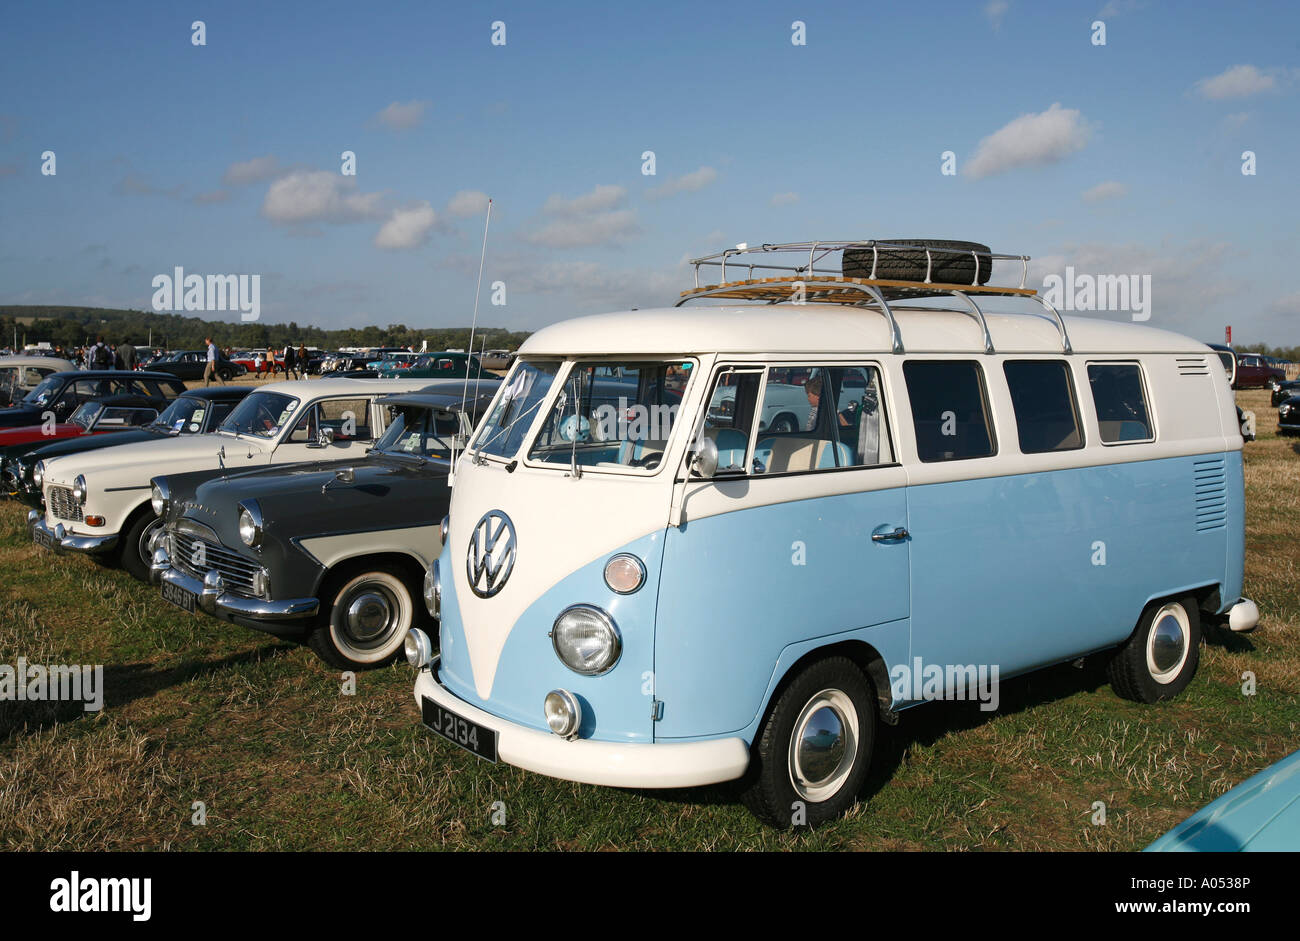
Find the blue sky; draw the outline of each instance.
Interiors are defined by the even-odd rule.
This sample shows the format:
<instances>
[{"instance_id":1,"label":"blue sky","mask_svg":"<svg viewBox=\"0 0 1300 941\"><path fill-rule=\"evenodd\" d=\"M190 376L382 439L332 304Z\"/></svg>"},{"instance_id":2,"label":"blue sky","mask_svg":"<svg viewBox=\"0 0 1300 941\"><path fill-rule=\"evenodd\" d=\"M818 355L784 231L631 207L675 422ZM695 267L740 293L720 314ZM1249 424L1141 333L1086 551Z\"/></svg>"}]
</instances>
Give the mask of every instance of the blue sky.
<instances>
[{"instance_id":1,"label":"blue sky","mask_svg":"<svg viewBox=\"0 0 1300 941\"><path fill-rule=\"evenodd\" d=\"M1063 270L1152 276L1152 324L1212 340L1231 322L1235 341L1300 345L1300 284L1295 283L1300 146L1300 9L1294 4L940 2L927 5L799 2L709 7L686 3L303 4L215 3L13 4L6 11L0 58L0 302L150 307L153 276L166 272L262 274L262 319L336 326L363 324L460 325L470 322L482 229L482 193L495 200L479 323L531 329L577 313L670 303L692 280L684 259L735 244L820 238L963 237L1036 258L1034 278ZM489 306L487 283L505 281L507 305ZM356 152L356 177L339 174L343 150ZM505 21L506 45L491 45L492 21ZM956 153L958 174L940 173L942 152ZM656 176L641 174L644 150L656 152ZM57 174L41 175L42 152L55 152ZM1091 23L1106 23L1106 46L1092 45ZM1257 175L1241 174L1244 150L1256 153ZM206 46L192 45L192 21L205 22ZM806 45L791 44L793 21L806 23Z\"/></svg>"}]
</instances>

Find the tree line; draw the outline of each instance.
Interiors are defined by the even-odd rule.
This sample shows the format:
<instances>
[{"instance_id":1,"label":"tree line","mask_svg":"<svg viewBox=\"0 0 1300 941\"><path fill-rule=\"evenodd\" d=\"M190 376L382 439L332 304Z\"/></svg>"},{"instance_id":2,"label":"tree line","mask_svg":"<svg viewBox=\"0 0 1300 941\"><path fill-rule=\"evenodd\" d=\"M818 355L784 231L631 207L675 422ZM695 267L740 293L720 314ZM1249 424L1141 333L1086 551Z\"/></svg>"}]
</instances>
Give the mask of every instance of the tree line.
<instances>
[{"instance_id":1,"label":"tree line","mask_svg":"<svg viewBox=\"0 0 1300 941\"><path fill-rule=\"evenodd\" d=\"M419 348L426 339L430 350L468 347L470 327L442 327L422 329L394 323L384 327L373 325L330 330L310 325L253 322L207 321L197 317L137 310L63 306L0 306L0 347L13 344L16 330L18 345L44 342L67 348L86 346L101 335L108 344L148 345L168 349L198 349L209 335L220 348L281 348L290 343L329 350L345 347L395 346ZM474 346L478 351L486 340L487 349L516 349L530 333L481 326L475 331Z\"/></svg>"}]
</instances>

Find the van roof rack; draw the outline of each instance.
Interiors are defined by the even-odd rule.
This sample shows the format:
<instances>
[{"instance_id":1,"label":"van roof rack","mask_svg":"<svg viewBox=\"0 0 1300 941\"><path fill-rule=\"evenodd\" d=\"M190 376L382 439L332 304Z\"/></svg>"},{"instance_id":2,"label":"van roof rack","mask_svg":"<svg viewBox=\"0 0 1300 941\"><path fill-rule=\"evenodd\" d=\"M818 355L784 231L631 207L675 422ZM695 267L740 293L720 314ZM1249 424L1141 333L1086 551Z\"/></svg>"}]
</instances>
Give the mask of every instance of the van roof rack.
<instances>
[{"instance_id":1,"label":"van roof rack","mask_svg":"<svg viewBox=\"0 0 1300 941\"><path fill-rule=\"evenodd\" d=\"M1042 306L1060 333L1063 353L1073 353L1064 320L1058 311L1034 290L1025 286L1029 256L1004 254L968 249L868 240L823 240L807 242L744 244L690 261L695 270L695 288L683 292L675 307L702 298L763 301L769 304L822 302L874 308L884 314L890 326L894 353L905 352L890 300L943 297L956 297L981 327L986 355L995 352L984 314L971 295L1030 298ZM881 257L900 252L925 256L925 278L921 280L882 279L875 277ZM943 283L931 281L937 255L940 262L959 256L974 259L972 284ZM1019 261L1022 274L1018 286L978 284L982 268L990 273L993 261ZM869 278L843 276L843 253L846 249L871 254ZM753 260L757 254L800 255L800 263L767 263ZM719 282L700 285L701 267L718 267ZM747 273L746 279L727 280L729 258L733 270ZM836 252L842 257L839 265L816 267ZM781 276L755 278L755 270L787 272Z\"/></svg>"}]
</instances>

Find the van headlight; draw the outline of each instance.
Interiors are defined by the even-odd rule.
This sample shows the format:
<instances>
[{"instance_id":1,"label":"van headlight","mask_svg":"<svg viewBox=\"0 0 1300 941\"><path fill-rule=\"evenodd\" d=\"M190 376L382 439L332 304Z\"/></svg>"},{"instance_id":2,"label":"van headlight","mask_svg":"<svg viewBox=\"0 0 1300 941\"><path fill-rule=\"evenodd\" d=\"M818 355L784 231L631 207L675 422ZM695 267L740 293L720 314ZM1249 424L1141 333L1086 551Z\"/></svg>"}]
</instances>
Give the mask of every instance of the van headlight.
<instances>
[{"instance_id":1,"label":"van headlight","mask_svg":"<svg viewBox=\"0 0 1300 941\"><path fill-rule=\"evenodd\" d=\"M84 503L87 491L87 484L85 476L80 474L75 477L73 484L72 493L75 500L79 503Z\"/></svg>"},{"instance_id":2,"label":"van headlight","mask_svg":"<svg viewBox=\"0 0 1300 941\"><path fill-rule=\"evenodd\" d=\"M240 539L247 545L253 548L261 544L263 532L263 521L256 501L239 504L240 510L238 524Z\"/></svg>"},{"instance_id":3,"label":"van headlight","mask_svg":"<svg viewBox=\"0 0 1300 941\"><path fill-rule=\"evenodd\" d=\"M45 462L42 460L37 462L33 469L32 476L33 483L36 488L42 488L45 469Z\"/></svg>"},{"instance_id":4,"label":"van headlight","mask_svg":"<svg viewBox=\"0 0 1300 941\"><path fill-rule=\"evenodd\" d=\"M427 610L434 619L440 619L440 605L441 599L440 576L438 563L435 559L426 570L423 583L423 593Z\"/></svg>"},{"instance_id":5,"label":"van headlight","mask_svg":"<svg viewBox=\"0 0 1300 941\"><path fill-rule=\"evenodd\" d=\"M607 672L615 666L621 655L621 637L613 620L606 612L593 605L579 604L565 609L555 621L551 635L554 649L560 660L573 671L586 676L596 676Z\"/></svg>"},{"instance_id":6,"label":"van headlight","mask_svg":"<svg viewBox=\"0 0 1300 941\"><path fill-rule=\"evenodd\" d=\"M151 486L151 507L155 515L160 518L163 518L169 507L170 498L169 489L164 482L155 480Z\"/></svg>"}]
</instances>

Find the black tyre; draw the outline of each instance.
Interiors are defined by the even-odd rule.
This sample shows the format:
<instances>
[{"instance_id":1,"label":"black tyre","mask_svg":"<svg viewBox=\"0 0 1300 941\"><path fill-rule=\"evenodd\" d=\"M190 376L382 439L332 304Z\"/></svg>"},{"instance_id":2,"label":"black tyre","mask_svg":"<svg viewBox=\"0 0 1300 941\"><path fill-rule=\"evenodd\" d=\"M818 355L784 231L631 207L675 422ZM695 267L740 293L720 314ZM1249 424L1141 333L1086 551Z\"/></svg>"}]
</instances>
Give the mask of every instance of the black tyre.
<instances>
[{"instance_id":1,"label":"black tyre","mask_svg":"<svg viewBox=\"0 0 1300 941\"><path fill-rule=\"evenodd\" d=\"M856 664L844 657L833 657L810 664L779 693L753 746L751 763L742 800L756 817L779 829L800 825L813 826L842 815L856 800L868 771L875 738L876 709L871 684Z\"/></svg>"},{"instance_id":2,"label":"black tyre","mask_svg":"<svg viewBox=\"0 0 1300 941\"><path fill-rule=\"evenodd\" d=\"M884 239L885 243L917 246L918 250L878 249L874 276L880 280L925 281L927 265L925 248L946 250L931 252L930 281L936 283L959 284L986 284L991 274L991 259L982 255L960 254L955 252L990 252L989 246L978 243L954 240L916 239ZM845 249L842 254L842 272L845 277L872 278L873 253L872 249ZM975 276L978 262L978 280Z\"/></svg>"},{"instance_id":3,"label":"black tyre","mask_svg":"<svg viewBox=\"0 0 1300 941\"><path fill-rule=\"evenodd\" d=\"M217 373L222 382L229 382L232 378L232 372L228 369L222 369Z\"/></svg>"},{"instance_id":4,"label":"black tyre","mask_svg":"<svg viewBox=\"0 0 1300 941\"><path fill-rule=\"evenodd\" d=\"M322 611L320 623L308 637L309 646L324 662L339 669L358 671L379 668L392 662L402 653L405 636L411 626L422 626L424 609L420 586L411 573L394 566L376 563L349 569L330 579L326 589L321 596Z\"/></svg>"},{"instance_id":5,"label":"black tyre","mask_svg":"<svg viewBox=\"0 0 1300 941\"><path fill-rule=\"evenodd\" d=\"M1172 698L1188 685L1196 673L1202 636L1196 599L1188 596L1183 598L1153 602L1147 606L1132 637L1114 655L1108 665L1108 680L1118 696L1138 702L1153 703Z\"/></svg>"},{"instance_id":6,"label":"black tyre","mask_svg":"<svg viewBox=\"0 0 1300 941\"><path fill-rule=\"evenodd\" d=\"M152 555L147 544L162 521L147 507L143 512L136 516L120 537L117 552L117 561L119 565L137 579L143 582L149 583L149 571Z\"/></svg>"}]
</instances>

